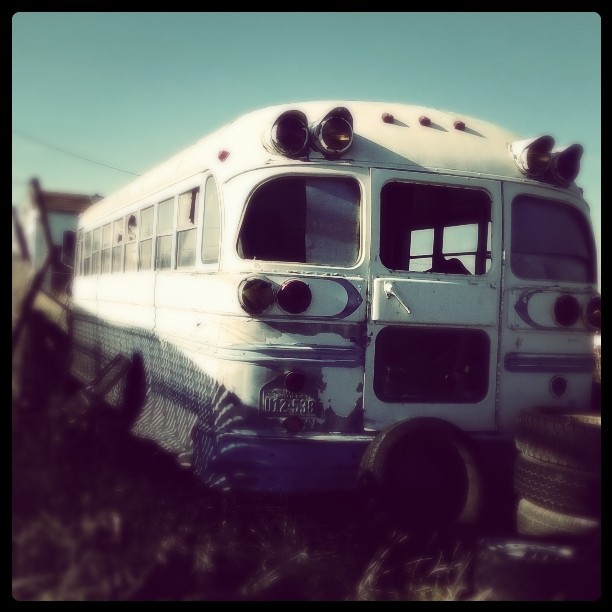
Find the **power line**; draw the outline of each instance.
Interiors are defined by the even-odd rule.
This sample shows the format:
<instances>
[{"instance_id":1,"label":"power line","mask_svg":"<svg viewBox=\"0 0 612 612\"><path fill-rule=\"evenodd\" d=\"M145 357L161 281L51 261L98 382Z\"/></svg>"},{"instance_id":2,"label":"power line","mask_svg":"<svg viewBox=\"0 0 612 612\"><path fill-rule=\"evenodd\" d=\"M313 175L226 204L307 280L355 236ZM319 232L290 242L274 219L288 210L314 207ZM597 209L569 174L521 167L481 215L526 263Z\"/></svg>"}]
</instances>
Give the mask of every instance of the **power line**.
<instances>
[{"instance_id":1,"label":"power line","mask_svg":"<svg viewBox=\"0 0 612 612\"><path fill-rule=\"evenodd\" d=\"M138 174L112 166L96 161L75 153L66 150L43 141L20 130L13 128L12 132L26 139L46 147L83 160L115 170L136 176L141 176Z\"/></svg>"}]
</instances>

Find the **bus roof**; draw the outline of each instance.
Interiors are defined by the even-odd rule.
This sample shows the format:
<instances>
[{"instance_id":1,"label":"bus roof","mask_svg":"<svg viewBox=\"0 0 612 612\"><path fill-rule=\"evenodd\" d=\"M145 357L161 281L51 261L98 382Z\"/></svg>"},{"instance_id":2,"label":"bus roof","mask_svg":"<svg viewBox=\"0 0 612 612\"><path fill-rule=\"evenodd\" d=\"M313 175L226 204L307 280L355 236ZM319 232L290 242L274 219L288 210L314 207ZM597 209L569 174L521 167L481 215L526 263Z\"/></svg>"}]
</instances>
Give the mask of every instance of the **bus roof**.
<instances>
[{"instance_id":1,"label":"bus roof","mask_svg":"<svg viewBox=\"0 0 612 612\"><path fill-rule=\"evenodd\" d=\"M82 222L87 223L141 200L171 185L210 169L221 182L247 170L277 164L313 168L312 161L319 160L325 164L364 165L417 171L466 173L512 179L525 179L513 161L508 149L508 143L518 139L516 135L496 125L482 120L437 109L399 103L356 101L313 101L271 106L247 113L211 134L205 136L177 154L148 171L82 214ZM354 139L351 148L336 160L327 160L318 151L311 151L308 160L291 159L271 151L263 145L263 136L280 114L288 110L302 111L310 123L315 122L337 107L346 107L353 117ZM392 115L392 122L383 120L383 115ZM419 121L425 116L429 121L427 126Z\"/></svg>"}]
</instances>

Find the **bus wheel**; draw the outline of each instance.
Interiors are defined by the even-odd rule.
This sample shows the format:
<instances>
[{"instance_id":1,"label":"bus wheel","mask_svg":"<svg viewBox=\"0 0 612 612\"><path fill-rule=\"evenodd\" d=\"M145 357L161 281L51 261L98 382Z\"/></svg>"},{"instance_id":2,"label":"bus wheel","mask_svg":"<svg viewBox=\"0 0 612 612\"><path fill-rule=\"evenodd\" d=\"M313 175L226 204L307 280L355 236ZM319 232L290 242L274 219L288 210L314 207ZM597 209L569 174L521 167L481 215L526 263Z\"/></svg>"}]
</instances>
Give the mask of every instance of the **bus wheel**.
<instances>
[{"instance_id":1,"label":"bus wheel","mask_svg":"<svg viewBox=\"0 0 612 612\"><path fill-rule=\"evenodd\" d=\"M480 516L482 505L482 478L473 448L468 438L454 426L437 419L424 418L397 423L379 434L372 442L364 454L360 467L360 481L365 488L371 516L382 524L386 522L406 528L457 525L473 525Z\"/></svg>"}]
</instances>

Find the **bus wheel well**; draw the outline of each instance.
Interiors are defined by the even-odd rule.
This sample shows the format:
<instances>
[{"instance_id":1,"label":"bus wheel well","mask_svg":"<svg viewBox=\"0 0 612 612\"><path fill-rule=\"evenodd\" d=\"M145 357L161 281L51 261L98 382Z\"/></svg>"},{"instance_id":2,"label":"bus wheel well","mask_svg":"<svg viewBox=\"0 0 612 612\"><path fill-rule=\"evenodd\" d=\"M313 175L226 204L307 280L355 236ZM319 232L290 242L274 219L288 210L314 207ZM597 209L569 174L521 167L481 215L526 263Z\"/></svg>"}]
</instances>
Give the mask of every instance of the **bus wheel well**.
<instances>
[{"instance_id":1,"label":"bus wheel well","mask_svg":"<svg viewBox=\"0 0 612 612\"><path fill-rule=\"evenodd\" d=\"M379 519L408 527L451 525L472 525L481 517L483 494L482 476L475 449L470 439L457 427L440 419L426 417L398 422L377 435L366 450L362 458L359 471L359 480L367 496L367 503Z\"/></svg>"}]
</instances>

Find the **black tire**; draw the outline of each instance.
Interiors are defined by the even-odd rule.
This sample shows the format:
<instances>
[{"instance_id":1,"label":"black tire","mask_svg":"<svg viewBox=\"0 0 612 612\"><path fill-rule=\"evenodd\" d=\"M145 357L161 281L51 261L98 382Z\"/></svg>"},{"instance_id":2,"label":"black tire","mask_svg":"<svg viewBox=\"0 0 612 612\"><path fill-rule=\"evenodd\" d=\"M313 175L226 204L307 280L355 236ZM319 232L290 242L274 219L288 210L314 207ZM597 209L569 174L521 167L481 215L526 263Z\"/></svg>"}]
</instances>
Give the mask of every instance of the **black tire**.
<instances>
[{"instance_id":1,"label":"black tire","mask_svg":"<svg viewBox=\"0 0 612 612\"><path fill-rule=\"evenodd\" d=\"M549 463L589 471L599 471L601 463L601 415L594 413L582 413L565 408L538 406L524 409L520 412L516 438L516 447L523 455Z\"/></svg>"},{"instance_id":2,"label":"black tire","mask_svg":"<svg viewBox=\"0 0 612 612\"><path fill-rule=\"evenodd\" d=\"M540 506L524 498L520 498L517 509L517 533L526 536L548 537L573 541L579 540L583 541L598 540L601 528L599 519L563 514Z\"/></svg>"},{"instance_id":3,"label":"black tire","mask_svg":"<svg viewBox=\"0 0 612 612\"><path fill-rule=\"evenodd\" d=\"M601 479L599 473L584 471L552 464L541 461L519 454L516 459L514 474L514 488L519 497L525 498L539 506L564 514L595 518L599 518L601 513Z\"/></svg>"},{"instance_id":4,"label":"black tire","mask_svg":"<svg viewBox=\"0 0 612 612\"><path fill-rule=\"evenodd\" d=\"M472 525L480 518L482 507L482 478L475 452L469 440L460 430L446 422L435 419L424 418L397 423L376 437L363 455L359 473L360 481L365 490L373 520L383 525L398 525L409 528L461 525Z\"/></svg>"},{"instance_id":5,"label":"black tire","mask_svg":"<svg viewBox=\"0 0 612 612\"><path fill-rule=\"evenodd\" d=\"M578 547L540 542L518 540L512 541L486 540L477 548L474 558L472 575L474 596L489 600L506 601L535 601L558 600L597 599L600 594L592 581L582 579L586 570L583 557Z\"/></svg>"}]
</instances>

